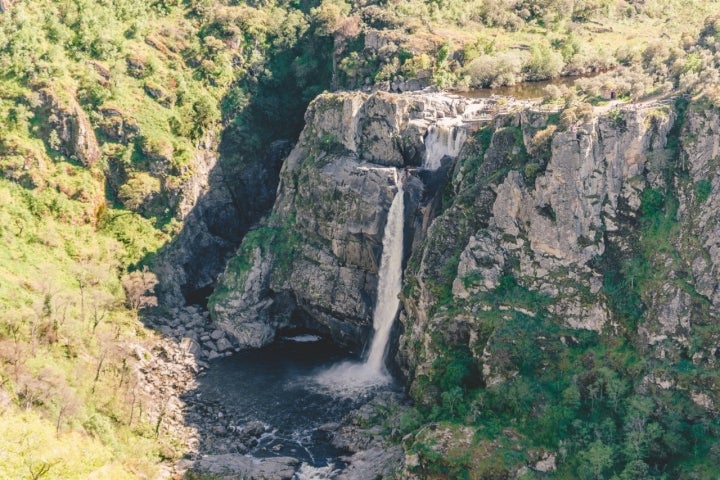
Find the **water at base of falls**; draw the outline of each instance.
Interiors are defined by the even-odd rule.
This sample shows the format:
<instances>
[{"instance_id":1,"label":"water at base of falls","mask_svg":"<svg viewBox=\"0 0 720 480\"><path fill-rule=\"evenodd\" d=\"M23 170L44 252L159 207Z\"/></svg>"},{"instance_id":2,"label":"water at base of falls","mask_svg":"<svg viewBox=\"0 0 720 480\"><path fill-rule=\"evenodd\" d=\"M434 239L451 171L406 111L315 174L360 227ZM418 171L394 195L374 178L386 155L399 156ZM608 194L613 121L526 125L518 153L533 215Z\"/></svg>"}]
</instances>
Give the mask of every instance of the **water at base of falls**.
<instances>
[{"instance_id":1,"label":"water at base of falls","mask_svg":"<svg viewBox=\"0 0 720 480\"><path fill-rule=\"evenodd\" d=\"M385 371L370 370L365 362L346 361L335 365L311 378L310 381L316 391L341 398L355 398L359 395L367 394L375 389L388 385L392 383L392 377Z\"/></svg>"},{"instance_id":2,"label":"water at base of falls","mask_svg":"<svg viewBox=\"0 0 720 480\"><path fill-rule=\"evenodd\" d=\"M224 453L217 450L218 442L224 443L230 447L229 453L237 453L233 449L237 445L232 432L252 422L262 422L265 430L250 449L238 452L258 458L282 456L290 456L302 461L305 474L297 478L331 478L322 474L343 466L338 459L341 452L334 448L323 426L341 421L347 414L371 400L377 392L396 389L394 385L386 383L351 396L343 395L322 387L314 380L320 372L326 372L330 367L348 359L346 353L324 340L311 341L310 335L281 340L260 350L241 352L229 357L213 361L206 375L198 378L199 387L192 393L189 402L199 417L198 421L207 423L209 417L231 431L218 438L201 439L200 453Z\"/></svg>"}]
</instances>

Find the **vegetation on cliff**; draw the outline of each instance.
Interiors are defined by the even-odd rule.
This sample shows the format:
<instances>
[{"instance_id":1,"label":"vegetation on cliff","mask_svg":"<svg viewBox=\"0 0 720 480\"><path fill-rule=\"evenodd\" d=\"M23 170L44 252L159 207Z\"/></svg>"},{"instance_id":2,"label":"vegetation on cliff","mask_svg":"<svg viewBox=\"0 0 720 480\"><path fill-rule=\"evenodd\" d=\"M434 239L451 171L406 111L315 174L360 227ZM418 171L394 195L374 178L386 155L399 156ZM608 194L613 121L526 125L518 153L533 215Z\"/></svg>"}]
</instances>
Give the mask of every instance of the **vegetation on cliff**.
<instances>
[{"instance_id":1,"label":"vegetation on cliff","mask_svg":"<svg viewBox=\"0 0 720 480\"><path fill-rule=\"evenodd\" d=\"M671 108L659 107L644 114L642 130L675 115L664 149L658 144L643 153L648 161L644 174L627 180L642 191L635 206L619 205L617 213L603 212L621 227L604 220L595 239L577 236L580 249L602 244L604 248L588 260L557 268L544 259L545 222L553 233L562 231L564 205L555 202L553 180L540 175L534 184L506 175L490 175L501 152L489 148L504 131L497 118L494 131L481 130L470 140L456 164L452 191L443 197L445 208L409 261L404 301L407 310L405 353L409 359L415 407L404 415L397 433L411 457L410 469L445 478L614 478L709 478L717 475L720 429L715 412L717 375L706 355L716 348L712 337L718 333L717 304L704 292L698 269L691 274L693 259L708 256L701 240L691 240L693 228L708 229L713 219L695 223L709 197L707 181L718 176L714 166L698 174L704 163L696 147L695 128L688 125L686 115L715 116L704 102L691 103L680 97ZM578 122L577 135L555 134L550 168L558 170L575 155L572 145L605 121L616 122L609 130L633 131L628 110L611 117ZM573 306L606 305L609 323L596 330L585 310L582 329L572 327ZM524 203L549 195L547 209L518 214L502 191L516 181ZM483 225L461 226L487 208L488 197L493 206ZM610 135L591 140L599 153L615 141ZM597 189L586 179L583 194L591 204ZM546 164L531 153L525 164ZM574 293L562 308L565 287ZM582 157L585 165L592 164L595 153ZM520 174L527 170L520 163L510 167ZM499 214L514 218L510 222L492 219ZM414 322L428 322L422 335ZM582 276L585 266L598 280ZM611 195L606 192L603 202L609 209ZM494 247L481 243L489 235ZM673 295L688 299L673 303ZM561 255L571 255L572 246Z\"/></svg>"}]
</instances>

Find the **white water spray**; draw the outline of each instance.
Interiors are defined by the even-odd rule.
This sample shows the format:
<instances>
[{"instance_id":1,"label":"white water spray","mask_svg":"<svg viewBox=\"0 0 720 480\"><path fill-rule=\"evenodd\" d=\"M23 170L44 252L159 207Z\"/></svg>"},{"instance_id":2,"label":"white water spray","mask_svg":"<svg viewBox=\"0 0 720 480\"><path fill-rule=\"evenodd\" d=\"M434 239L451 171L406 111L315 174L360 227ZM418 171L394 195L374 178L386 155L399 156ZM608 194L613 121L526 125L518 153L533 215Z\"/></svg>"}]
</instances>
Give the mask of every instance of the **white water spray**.
<instances>
[{"instance_id":1,"label":"white water spray","mask_svg":"<svg viewBox=\"0 0 720 480\"><path fill-rule=\"evenodd\" d=\"M315 380L320 385L337 394L353 395L370 387L390 383L390 378L384 363L391 330L399 307L399 295L402 285L403 230L404 224L404 194L402 182L398 182L396 176L397 192L390 207L383 235L383 247L378 276L377 298L373 316L374 333L367 360L362 364L347 362L337 365L317 376Z\"/></svg>"},{"instance_id":2,"label":"white water spray","mask_svg":"<svg viewBox=\"0 0 720 480\"><path fill-rule=\"evenodd\" d=\"M425 160L422 167L428 170L437 170L441 165L441 161L445 156L452 157L457 157L463 145L467 138L467 133L464 127L457 125L444 125L439 123L429 127L424 140L426 151Z\"/></svg>"}]
</instances>

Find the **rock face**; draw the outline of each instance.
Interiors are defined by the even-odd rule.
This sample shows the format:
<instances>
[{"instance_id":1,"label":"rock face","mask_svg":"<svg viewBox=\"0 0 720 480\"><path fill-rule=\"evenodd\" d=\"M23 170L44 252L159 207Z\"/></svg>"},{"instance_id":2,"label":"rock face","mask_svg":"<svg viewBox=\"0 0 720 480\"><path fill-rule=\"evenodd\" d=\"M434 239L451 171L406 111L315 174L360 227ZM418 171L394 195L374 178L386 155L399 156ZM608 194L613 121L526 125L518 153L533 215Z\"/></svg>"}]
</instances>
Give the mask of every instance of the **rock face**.
<instances>
[{"instance_id":1,"label":"rock face","mask_svg":"<svg viewBox=\"0 0 720 480\"><path fill-rule=\"evenodd\" d=\"M474 293L491 290L497 287L508 262L517 264L517 277L528 287L557 299L555 309L568 327L601 331L609 319L602 301L583 305L577 287L578 281L588 287L592 295L597 294L602 284L601 274L587 264L605 252L604 233L618 231L617 220L624 205L629 206L627 214L631 215L639 206L642 186L629 181L643 174L646 152L650 151L653 136L660 136L656 149L664 146L664 137L672 124L672 118L666 118L654 128L646 127L642 114L627 114L623 131L618 131L609 119L600 118L569 131L557 134L552 141L552 153L543 175L530 180L527 167L522 171L510 170L501 182L486 185L494 194L487 227L471 236L459 257L458 276L453 283L453 294L460 298L468 298ZM494 149L496 137L503 133L502 129L495 132L484 161L497 162L493 157L508 152ZM524 132L526 119L522 116L512 119ZM466 280L469 275L483 279L478 282ZM555 279L562 274L561 282ZM503 128L517 128L511 125Z\"/></svg>"},{"instance_id":2,"label":"rock face","mask_svg":"<svg viewBox=\"0 0 720 480\"><path fill-rule=\"evenodd\" d=\"M265 346L281 328L309 329L358 348L369 338L383 231L398 177L405 183L405 269L394 361L407 380L411 397L421 405L453 410L466 392L481 392L461 415L482 415L487 408L504 409L506 404L541 381L557 381L571 368L562 402L579 400L592 409L596 388L620 388L625 395L675 395L689 413L701 408L713 416L720 399L710 372L717 368L720 346L720 114L714 108L680 99L597 111L581 106L561 112L508 100L475 101L437 94L386 94L323 94L310 105L301 139L284 164L272 214L247 236L221 278L210 302L211 316L241 348ZM509 475L528 470L552 473L562 461L562 452L536 451L507 470ZM425 444L447 440L447 451L470 442L473 432L449 426L436 429ZM534 419L542 416L548 396L540 392L531 407L517 407ZM423 465L437 456L407 454L407 472L423 472ZM372 464L380 458L369 446L354 461L355 465ZM509 426L504 433L522 443L526 435ZM487 451L504 448L500 443L482 441L477 444ZM482 403L495 401L493 394L504 400L494 407Z\"/></svg>"},{"instance_id":3,"label":"rock face","mask_svg":"<svg viewBox=\"0 0 720 480\"><path fill-rule=\"evenodd\" d=\"M376 292L378 265L387 213L399 181L406 182L406 237L412 238L416 228L414 217L424 195L432 197L432 188L423 186L422 178L440 178L448 168L422 174L398 173L400 168L419 167L427 157L425 142L428 130L443 119L450 119L469 128L492 104L468 102L459 98L436 95L393 95L379 92L369 96L360 93L323 95L312 103L306 115L307 124L296 146L284 164L275 204L270 218L245 238L238 255L228 266L211 300L212 319L236 337L241 346L257 347L269 343L281 327L309 328L330 335L341 343L359 347L368 338Z\"/></svg>"},{"instance_id":4,"label":"rock face","mask_svg":"<svg viewBox=\"0 0 720 480\"><path fill-rule=\"evenodd\" d=\"M51 148L78 160L86 166L94 165L100 157L100 149L93 129L86 114L72 95L62 99L53 87L45 87L38 94L39 104L37 108L42 117L46 119L43 135Z\"/></svg>"},{"instance_id":5,"label":"rock face","mask_svg":"<svg viewBox=\"0 0 720 480\"><path fill-rule=\"evenodd\" d=\"M192 470L196 471L203 475L210 475L214 478L225 480L240 480L249 478L259 480L290 480L294 476L299 460L289 457L277 457L260 459L234 454L224 454L222 455L209 455L198 461Z\"/></svg>"},{"instance_id":6,"label":"rock face","mask_svg":"<svg viewBox=\"0 0 720 480\"><path fill-rule=\"evenodd\" d=\"M404 328L399 357L410 379L428 374L439 348L464 348L475 358L485 385L494 385L519 373L522 347L506 336L520 324L532 325L540 309L549 322L563 329L601 332L618 328L604 286L608 257L631 248L630 232L637 227L643 189L652 187L659 181L651 163L656 159L670 154L665 150L667 136L675 117L667 107L658 109L618 111L613 117L595 117L558 129L549 115L532 109L497 116L482 138L470 139L456 165L452 183L455 197L447 210L432 222L422 245L414 251L406 277L418 279L405 301ZM530 341L540 348L559 339L548 339L547 327L539 327ZM491 320L507 326L490 331L482 326ZM443 331L442 339L430 336Z\"/></svg>"},{"instance_id":7,"label":"rock face","mask_svg":"<svg viewBox=\"0 0 720 480\"><path fill-rule=\"evenodd\" d=\"M715 365L720 282L720 249L718 153L720 149L720 114L699 106L686 111L670 102L617 109L606 114L562 115L529 104L470 100L436 94L377 94L325 94L314 101L306 115L307 126L283 168L273 214L247 237L224 273L211 301L211 317L244 347L267 345L281 328L305 328L333 336L338 342L359 346L369 337L383 230L399 170L406 183L406 267L400 318L402 325L396 359L417 401L437 402L440 391L427 384L446 351L467 352L475 385L495 386L521 373L531 358L539 361L545 351L561 352L592 334L627 336L661 362L676 362L689 357L697 365Z\"/></svg>"},{"instance_id":8,"label":"rock face","mask_svg":"<svg viewBox=\"0 0 720 480\"><path fill-rule=\"evenodd\" d=\"M561 351L577 340L572 332L592 331L608 335L630 335L644 352L669 366L692 356L695 366L716 365L718 314L718 190L720 179L716 158L720 141L718 115L716 111L692 107L681 118L671 104L619 110L610 115L593 117L558 129L531 109L496 117L484 136L469 139L455 165L451 183L454 196L447 209L433 220L421 244L416 244L405 275L407 283L398 360L412 384L411 389L419 400L436 402L438 393L425 384L435 373L433 365L448 348L467 352L473 359L479 385L494 386L520 374L528 357L539 359L547 351ZM544 152L536 143L550 127L552 132ZM687 389L688 378L671 381L676 388Z\"/></svg>"},{"instance_id":9,"label":"rock face","mask_svg":"<svg viewBox=\"0 0 720 480\"><path fill-rule=\"evenodd\" d=\"M217 278L236 249L247 230L271 208L278 181L277 172L282 161L291 149L288 141L278 141L272 144L264 158L241 161L233 167L228 165L221 153L219 157L213 141L209 139L196 152L194 174L181 189L179 210L185 221L183 229L163 251L156 263L156 271L161 281L161 296L163 305L178 308L186 304L205 306ZM243 175L233 175L240 170Z\"/></svg>"}]
</instances>

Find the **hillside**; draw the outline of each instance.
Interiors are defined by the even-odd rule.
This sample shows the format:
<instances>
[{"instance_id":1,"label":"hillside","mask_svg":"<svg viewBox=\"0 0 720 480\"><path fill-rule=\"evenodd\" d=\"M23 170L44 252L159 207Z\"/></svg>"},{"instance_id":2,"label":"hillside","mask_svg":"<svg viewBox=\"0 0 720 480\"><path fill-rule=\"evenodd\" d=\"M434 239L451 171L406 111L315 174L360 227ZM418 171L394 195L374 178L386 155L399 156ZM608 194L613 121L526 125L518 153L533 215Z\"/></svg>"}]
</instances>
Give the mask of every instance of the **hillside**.
<instances>
[{"instance_id":1,"label":"hillside","mask_svg":"<svg viewBox=\"0 0 720 480\"><path fill-rule=\"evenodd\" d=\"M716 150L720 16L716 2L448 0L394 2L294 1L0 0L0 431L0 476L11 478L154 478L169 474L166 466L193 451L197 435L184 421L180 395L211 354L208 344L183 332L225 330L234 347L259 346L296 320L291 311L301 305L307 325L353 347L367 334L383 221L392 195L382 174L354 192L334 186L354 176L345 159L364 141L363 159L394 167L419 167L425 146L372 143L407 127L391 124L404 102L372 92L402 92L432 86L460 91L581 75L574 85L559 80L544 89L545 114L535 117L503 99L491 125L473 132L431 186L418 180L409 189L415 235L408 250L396 360L415 405L400 423L410 476L507 478L519 464L556 459L558 478L708 477L717 474L715 248ZM580 156L575 166L557 165L574 154L573 141L589 151L609 151L611 139L619 164L633 151L644 168L609 172L601 156ZM548 165L563 171L586 196L611 197L601 214L557 186ZM369 109L361 140L347 133L347 103ZM478 456L497 451L498 463L477 465L452 449L467 439ZM247 269L263 261L263 288L245 293ZM257 297L270 291L283 298L270 320ZM255 324L248 334L232 322L249 311ZM417 108L449 116L455 113L418 99ZM540 262L537 242L551 258L558 249L573 255ZM613 106L646 100L639 112ZM597 190L598 182L635 190ZM534 205L523 209L511 203L518 197ZM203 315L209 295L213 324Z\"/></svg>"}]
</instances>

